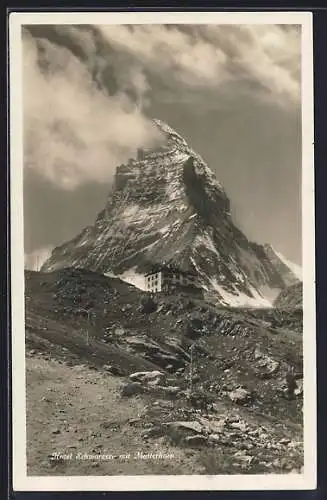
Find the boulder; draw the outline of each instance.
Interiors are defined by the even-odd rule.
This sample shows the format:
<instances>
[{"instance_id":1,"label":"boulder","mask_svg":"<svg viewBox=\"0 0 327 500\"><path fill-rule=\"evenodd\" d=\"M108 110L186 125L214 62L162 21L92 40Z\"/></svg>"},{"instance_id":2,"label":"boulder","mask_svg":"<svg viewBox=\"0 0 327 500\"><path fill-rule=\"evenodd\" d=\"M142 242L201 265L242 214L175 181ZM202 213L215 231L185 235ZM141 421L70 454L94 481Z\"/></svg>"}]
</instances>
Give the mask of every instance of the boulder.
<instances>
[{"instance_id":1,"label":"boulder","mask_svg":"<svg viewBox=\"0 0 327 500\"><path fill-rule=\"evenodd\" d=\"M190 431L193 435L200 434L201 434L203 429L202 425L199 422L195 421L174 421L172 422L168 422L163 424L163 428L164 426L168 431L169 432L176 432L182 436L185 437L190 434Z\"/></svg>"},{"instance_id":2,"label":"boulder","mask_svg":"<svg viewBox=\"0 0 327 500\"><path fill-rule=\"evenodd\" d=\"M279 370L279 364L278 362L267 355L261 352L260 349L256 348L254 353L254 357L256 361L257 375L261 378L268 378Z\"/></svg>"},{"instance_id":3,"label":"boulder","mask_svg":"<svg viewBox=\"0 0 327 500\"><path fill-rule=\"evenodd\" d=\"M245 467L249 466L253 463L254 459L254 457L250 455L248 455L242 450L238 451L232 456L237 460L237 461L242 463Z\"/></svg>"},{"instance_id":4,"label":"boulder","mask_svg":"<svg viewBox=\"0 0 327 500\"><path fill-rule=\"evenodd\" d=\"M207 441L207 437L200 434L198 435L186 436L184 440L184 443L188 446L195 447L199 447L207 445L208 439Z\"/></svg>"},{"instance_id":5,"label":"boulder","mask_svg":"<svg viewBox=\"0 0 327 500\"><path fill-rule=\"evenodd\" d=\"M132 373L129 377L131 381L135 381L144 384L156 385L163 381L165 377L165 376L162 372L155 370L154 371L150 371L138 372Z\"/></svg>"},{"instance_id":6,"label":"boulder","mask_svg":"<svg viewBox=\"0 0 327 500\"><path fill-rule=\"evenodd\" d=\"M259 348L255 348L254 355L254 359L257 360L262 358L263 357L263 353L261 352Z\"/></svg>"},{"instance_id":7,"label":"boulder","mask_svg":"<svg viewBox=\"0 0 327 500\"><path fill-rule=\"evenodd\" d=\"M103 368L106 371L110 373L115 376L122 376L123 374L123 373L120 368L117 367L112 365L104 365Z\"/></svg>"},{"instance_id":8,"label":"boulder","mask_svg":"<svg viewBox=\"0 0 327 500\"><path fill-rule=\"evenodd\" d=\"M228 393L228 395L232 402L236 403L237 404L245 404L249 402L253 399L252 394L247 390L241 387L239 387L234 390Z\"/></svg>"},{"instance_id":9,"label":"boulder","mask_svg":"<svg viewBox=\"0 0 327 500\"><path fill-rule=\"evenodd\" d=\"M172 422L164 423L162 427L165 433L171 440L175 444L179 444L185 442L186 437L201 435L202 431L202 426L198 422L194 421L176 421Z\"/></svg>"},{"instance_id":10,"label":"boulder","mask_svg":"<svg viewBox=\"0 0 327 500\"><path fill-rule=\"evenodd\" d=\"M198 421L201 425L204 431L209 434L217 435L225 432L225 419L209 419L202 417L198 417Z\"/></svg>"},{"instance_id":11,"label":"boulder","mask_svg":"<svg viewBox=\"0 0 327 500\"><path fill-rule=\"evenodd\" d=\"M144 388L141 383L137 382L131 382L122 387L121 394L124 397L130 397L134 395L140 394L144 392Z\"/></svg>"},{"instance_id":12,"label":"boulder","mask_svg":"<svg viewBox=\"0 0 327 500\"><path fill-rule=\"evenodd\" d=\"M297 386L294 391L294 395L297 397L302 396L303 394L303 380L297 380L296 382Z\"/></svg>"},{"instance_id":13,"label":"boulder","mask_svg":"<svg viewBox=\"0 0 327 500\"><path fill-rule=\"evenodd\" d=\"M208 437L208 444L213 445L213 446L221 443L221 435L217 434L210 434Z\"/></svg>"},{"instance_id":14,"label":"boulder","mask_svg":"<svg viewBox=\"0 0 327 500\"><path fill-rule=\"evenodd\" d=\"M235 422L231 422L229 425L230 428L240 430L242 432L246 432L248 428L248 425L243 421L239 421Z\"/></svg>"}]
</instances>

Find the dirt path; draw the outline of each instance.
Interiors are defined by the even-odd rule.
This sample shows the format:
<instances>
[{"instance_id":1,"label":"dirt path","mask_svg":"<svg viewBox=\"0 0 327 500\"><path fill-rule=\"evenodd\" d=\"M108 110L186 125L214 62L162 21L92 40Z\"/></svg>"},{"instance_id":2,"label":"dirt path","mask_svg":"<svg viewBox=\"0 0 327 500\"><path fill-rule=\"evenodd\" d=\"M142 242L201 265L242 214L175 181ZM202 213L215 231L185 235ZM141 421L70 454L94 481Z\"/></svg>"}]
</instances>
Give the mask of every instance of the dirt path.
<instances>
[{"instance_id":1,"label":"dirt path","mask_svg":"<svg viewBox=\"0 0 327 500\"><path fill-rule=\"evenodd\" d=\"M151 443L143 440L141 425L137 418L142 416L146 410L144 401L138 397L131 400L122 399L119 393L121 380L83 365L72 367L54 360L46 360L41 357L28 356L26 361L27 367L27 458L29 475L125 475L154 474L199 474L204 472L203 467L197 464L195 456L190 452L168 445L161 440ZM144 454L162 454L160 458L145 459ZM94 460L85 458L85 454L90 455L108 455ZM130 458L120 457L130 454ZM67 455L63 460L60 455ZM143 454L142 459L138 453ZM55 453L59 454L54 458Z\"/></svg>"}]
</instances>

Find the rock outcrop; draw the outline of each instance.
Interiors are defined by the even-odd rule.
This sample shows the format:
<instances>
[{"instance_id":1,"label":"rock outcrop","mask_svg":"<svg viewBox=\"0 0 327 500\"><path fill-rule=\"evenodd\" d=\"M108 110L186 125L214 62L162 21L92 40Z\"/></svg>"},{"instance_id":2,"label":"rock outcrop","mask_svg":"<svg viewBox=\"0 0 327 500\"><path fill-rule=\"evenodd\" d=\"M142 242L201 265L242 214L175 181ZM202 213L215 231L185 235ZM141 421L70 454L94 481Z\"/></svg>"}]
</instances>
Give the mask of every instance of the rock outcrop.
<instances>
[{"instance_id":1,"label":"rock outcrop","mask_svg":"<svg viewBox=\"0 0 327 500\"><path fill-rule=\"evenodd\" d=\"M294 309L298 308L302 308L303 293L302 286L302 282L300 282L292 285L281 291L274 303L275 308L290 308Z\"/></svg>"}]
</instances>

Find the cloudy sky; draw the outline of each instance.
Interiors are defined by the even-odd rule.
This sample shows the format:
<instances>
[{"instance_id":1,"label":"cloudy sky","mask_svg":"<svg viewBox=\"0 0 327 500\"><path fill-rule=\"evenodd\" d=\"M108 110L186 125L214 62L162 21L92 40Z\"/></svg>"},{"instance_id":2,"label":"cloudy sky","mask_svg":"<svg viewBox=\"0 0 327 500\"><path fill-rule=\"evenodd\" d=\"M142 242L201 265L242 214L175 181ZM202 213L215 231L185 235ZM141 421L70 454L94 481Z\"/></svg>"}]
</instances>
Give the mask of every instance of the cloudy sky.
<instances>
[{"instance_id":1,"label":"cloudy sky","mask_svg":"<svg viewBox=\"0 0 327 500\"><path fill-rule=\"evenodd\" d=\"M25 252L33 256L69 239L94 220L106 201L116 165L133 155L137 147L154 145L159 140L150 119L159 118L173 127L203 156L224 186L231 201L233 219L250 239L263 243L268 242L294 262L301 263L301 148L300 29L297 25L133 25L92 26L88 25L32 25L23 27L24 176Z\"/></svg>"}]
</instances>

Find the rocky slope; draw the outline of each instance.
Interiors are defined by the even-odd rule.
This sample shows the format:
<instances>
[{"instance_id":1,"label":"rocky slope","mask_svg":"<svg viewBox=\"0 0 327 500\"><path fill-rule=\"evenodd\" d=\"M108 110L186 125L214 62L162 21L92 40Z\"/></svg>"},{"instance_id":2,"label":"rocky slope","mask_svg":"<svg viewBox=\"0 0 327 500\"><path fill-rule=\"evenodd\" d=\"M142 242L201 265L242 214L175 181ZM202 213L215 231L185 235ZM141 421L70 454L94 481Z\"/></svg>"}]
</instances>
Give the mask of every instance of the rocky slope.
<instances>
[{"instance_id":1,"label":"rocky slope","mask_svg":"<svg viewBox=\"0 0 327 500\"><path fill-rule=\"evenodd\" d=\"M51 257L44 263L42 271L50 271L71 266L93 270L104 274L111 273L132 281L139 277L138 286L142 288L142 274L154 263L171 263L197 272L201 285L215 302L225 305L271 306L270 295L292 284L298 282L299 278L289 264L269 246L263 246L250 242L246 237L233 223L230 210L230 202L223 188L205 162L186 142L183 138L167 125L158 120L154 120L165 138L161 148L139 152L137 159L131 159L128 165L122 165L117 168L114 185L106 206L98 215L94 225L86 228L72 240L53 250Z\"/></svg>"},{"instance_id":2,"label":"rocky slope","mask_svg":"<svg viewBox=\"0 0 327 500\"><path fill-rule=\"evenodd\" d=\"M27 416L28 466L31 474L96 474L102 475L118 473L131 475L149 473L163 474L284 473L294 469L297 473L303 464L302 433L302 363L301 317L289 310L282 325L277 310L225 308L211 305L202 300L178 296L157 296L154 301L145 293L119 280L84 270L64 269L50 273L27 272L25 276L27 374ZM134 460L120 461L119 454L168 450L174 454L173 464L149 460L142 465ZM109 461L51 460L50 454L58 450L63 453L111 453L118 457Z\"/></svg>"},{"instance_id":3,"label":"rocky slope","mask_svg":"<svg viewBox=\"0 0 327 500\"><path fill-rule=\"evenodd\" d=\"M280 292L273 305L277 308L289 308L291 309L302 308L303 294L303 287L301 282L288 287L284 290Z\"/></svg>"}]
</instances>

